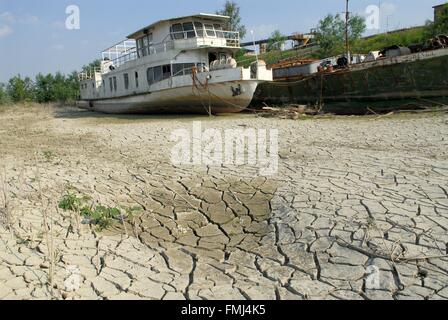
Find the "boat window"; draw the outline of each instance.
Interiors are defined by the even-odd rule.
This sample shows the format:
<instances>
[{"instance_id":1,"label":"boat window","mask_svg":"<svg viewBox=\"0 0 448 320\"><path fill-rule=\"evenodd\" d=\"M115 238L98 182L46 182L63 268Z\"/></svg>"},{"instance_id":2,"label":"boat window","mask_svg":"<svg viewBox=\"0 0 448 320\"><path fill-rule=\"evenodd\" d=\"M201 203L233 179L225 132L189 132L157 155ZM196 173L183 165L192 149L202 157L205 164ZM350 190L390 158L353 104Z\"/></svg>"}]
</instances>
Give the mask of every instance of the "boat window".
<instances>
[{"instance_id":1,"label":"boat window","mask_svg":"<svg viewBox=\"0 0 448 320\"><path fill-rule=\"evenodd\" d=\"M158 82L162 80L163 80L162 67L160 66L156 67L153 68L154 74L154 82Z\"/></svg>"},{"instance_id":2,"label":"boat window","mask_svg":"<svg viewBox=\"0 0 448 320\"><path fill-rule=\"evenodd\" d=\"M149 85L152 85L154 82L154 75L153 68L148 68L147 71L147 80Z\"/></svg>"},{"instance_id":3,"label":"boat window","mask_svg":"<svg viewBox=\"0 0 448 320\"><path fill-rule=\"evenodd\" d=\"M137 71L135 73L135 85L137 89L139 86L139 78L138 80L139 76L139 75Z\"/></svg>"},{"instance_id":4,"label":"boat window","mask_svg":"<svg viewBox=\"0 0 448 320\"><path fill-rule=\"evenodd\" d=\"M129 76L126 72L126 74L124 74L124 85L126 90L130 89L129 88Z\"/></svg>"},{"instance_id":5,"label":"boat window","mask_svg":"<svg viewBox=\"0 0 448 320\"><path fill-rule=\"evenodd\" d=\"M200 37L204 37L204 28L202 23L200 22L195 22L194 24L196 31L197 36Z\"/></svg>"},{"instance_id":6,"label":"boat window","mask_svg":"<svg viewBox=\"0 0 448 320\"><path fill-rule=\"evenodd\" d=\"M224 38L224 34L222 28L222 26L218 24L215 24L214 27L216 31L216 36L219 38Z\"/></svg>"},{"instance_id":7,"label":"boat window","mask_svg":"<svg viewBox=\"0 0 448 320\"><path fill-rule=\"evenodd\" d=\"M162 68L163 79L167 79L171 77L171 65L164 65Z\"/></svg>"},{"instance_id":8,"label":"boat window","mask_svg":"<svg viewBox=\"0 0 448 320\"><path fill-rule=\"evenodd\" d=\"M115 77L113 77L113 83L114 91L117 91L117 78Z\"/></svg>"},{"instance_id":9,"label":"boat window","mask_svg":"<svg viewBox=\"0 0 448 320\"><path fill-rule=\"evenodd\" d=\"M198 72L205 72L205 70L206 64L204 63L197 63L197 66Z\"/></svg>"},{"instance_id":10,"label":"boat window","mask_svg":"<svg viewBox=\"0 0 448 320\"><path fill-rule=\"evenodd\" d=\"M194 26L192 22L188 22L183 24L183 28L187 38L195 38L196 36L196 34L194 30Z\"/></svg>"},{"instance_id":11,"label":"boat window","mask_svg":"<svg viewBox=\"0 0 448 320\"><path fill-rule=\"evenodd\" d=\"M183 64L173 64L173 76L181 76L185 73L183 71L184 67L183 69Z\"/></svg>"},{"instance_id":12,"label":"boat window","mask_svg":"<svg viewBox=\"0 0 448 320\"><path fill-rule=\"evenodd\" d=\"M205 26L206 35L210 37L216 37L216 35L213 25L209 24L205 24L204 26Z\"/></svg>"},{"instance_id":13,"label":"boat window","mask_svg":"<svg viewBox=\"0 0 448 320\"><path fill-rule=\"evenodd\" d=\"M188 63L184 64L184 71L185 75L192 74L192 69L197 65L194 63Z\"/></svg>"},{"instance_id":14,"label":"boat window","mask_svg":"<svg viewBox=\"0 0 448 320\"><path fill-rule=\"evenodd\" d=\"M110 89L111 93L113 90L113 79L111 78L109 78Z\"/></svg>"},{"instance_id":15,"label":"boat window","mask_svg":"<svg viewBox=\"0 0 448 320\"><path fill-rule=\"evenodd\" d=\"M226 53L220 52L219 55L219 60L222 61L226 61L227 59L227 57Z\"/></svg>"},{"instance_id":16,"label":"boat window","mask_svg":"<svg viewBox=\"0 0 448 320\"><path fill-rule=\"evenodd\" d=\"M141 38L137 40L137 44L138 56L141 57L143 56L143 38Z\"/></svg>"},{"instance_id":17,"label":"boat window","mask_svg":"<svg viewBox=\"0 0 448 320\"><path fill-rule=\"evenodd\" d=\"M145 37L143 39L143 46L142 53L143 51L143 56L147 56L148 54L148 48L149 42L148 44L148 39L149 38Z\"/></svg>"},{"instance_id":18,"label":"boat window","mask_svg":"<svg viewBox=\"0 0 448 320\"><path fill-rule=\"evenodd\" d=\"M172 39L178 40L180 39L184 39L184 35L183 28L182 24L174 24L173 26L172 24L171 31L172 35Z\"/></svg>"}]
</instances>

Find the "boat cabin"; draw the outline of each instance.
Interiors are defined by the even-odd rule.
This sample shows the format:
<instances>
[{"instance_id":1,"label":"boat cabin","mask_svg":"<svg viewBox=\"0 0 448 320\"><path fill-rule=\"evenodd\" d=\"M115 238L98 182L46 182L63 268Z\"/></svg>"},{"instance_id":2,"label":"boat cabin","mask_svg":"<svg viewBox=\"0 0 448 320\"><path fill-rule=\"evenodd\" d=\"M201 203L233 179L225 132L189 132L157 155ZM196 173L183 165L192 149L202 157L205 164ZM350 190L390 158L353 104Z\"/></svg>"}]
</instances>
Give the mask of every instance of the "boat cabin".
<instances>
[{"instance_id":1,"label":"boat cabin","mask_svg":"<svg viewBox=\"0 0 448 320\"><path fill-rule=\"evenodd\" d=\"M91 100L133 95L158 89L156 85L164 80L191 74L195 68L196 72L206 72L215 70L236 68L236 62L233 58L235 53L240 49L240 37L238 32L225 30L229 17L211 14L198 14L189 16L160 21L139 30L128 36L126 40L102 52L101 68L79 74L81 85L81 99L86 100Z\"/></svg>"}]
</instances>

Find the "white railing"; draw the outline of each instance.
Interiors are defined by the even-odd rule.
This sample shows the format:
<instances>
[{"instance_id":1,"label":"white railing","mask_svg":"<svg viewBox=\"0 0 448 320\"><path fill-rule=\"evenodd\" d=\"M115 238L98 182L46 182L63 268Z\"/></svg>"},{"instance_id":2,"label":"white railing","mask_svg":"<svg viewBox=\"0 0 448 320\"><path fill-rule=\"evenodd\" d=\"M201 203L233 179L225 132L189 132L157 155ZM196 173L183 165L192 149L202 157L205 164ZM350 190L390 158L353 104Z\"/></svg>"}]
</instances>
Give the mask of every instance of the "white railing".
<instances>
[{"instance_id":1,"label":"white railing","mask_svg":"<svg viewBox=\"0 0 448 320\"><path fill-rule=\"evenodd\" d=\"M175 41L184 40L191 40L196 39L200 43L206 45L208 40L218 39L225 40L225 46L235 48L240 48L240 37L239 32L227 31L213 29L202 29L202 36L200 36L194 31L189 31L171 32L162 42L137 49L135 40L126 40L121 42L102 52L102 61L109 60L115 68L119 67L126 63L148 55L155 55L175 49ZM85 80L92 79L95 72L101 72L101 70L91 70L77 74L80 81ZM191 36L193 32L195 36Z\"/></svg>"},{"instance_id":2,"label":"white railing","mask_svg":"<svg viewBox=\"0 0 448 320\"><path fill-rule=\"evenodd\" d=\"M173 41L179 40L196 39L226 39L226 45L230 47L240 47L240 37L239 32L227 31L218 30L214 29L202 29L202 36L197 34L193 31L187 31L171 32L170 36ZM194 36L191 35L194 34Z\"/></svg>"},{"instance_id":3,"label":"white railing","mask_svg":"<svg viewBox=\"0 0 448 320\"><path fill-rule=\"evenodd\" d=\"M78 73L78 80L80 81L89 80L94 78L95 73L101 73L101 68L93 68L91 69L90 69L80 73Z\"/></svg>"}]
</instances>

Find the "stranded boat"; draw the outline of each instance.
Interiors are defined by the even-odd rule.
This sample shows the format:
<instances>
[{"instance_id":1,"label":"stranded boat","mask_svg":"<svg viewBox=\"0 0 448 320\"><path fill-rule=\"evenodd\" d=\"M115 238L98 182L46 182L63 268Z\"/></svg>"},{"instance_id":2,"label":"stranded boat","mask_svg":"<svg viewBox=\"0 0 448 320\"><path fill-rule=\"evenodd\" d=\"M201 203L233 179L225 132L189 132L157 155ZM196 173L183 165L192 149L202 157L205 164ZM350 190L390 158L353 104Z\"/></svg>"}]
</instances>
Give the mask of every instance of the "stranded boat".
<instances>
[{"instance_id":1,"label":"stranded boat","mask_svg":"<svg viewBox=\"0 0 448 320\"><path fill-rule=\"evenodd\" d=\"M266 103L275 105L290 104L304 104L321 106L324 111L342 114L362 114L373 111L378 112L390 111L403 107L423 106L428 105L445 105L448 101L448 37L440 36L422 45L417 45L409 47L393 46L380 51L372 52L368 56L353 55L353 63L348 66L346 57L337 57L311 62L291 64L277 67L273 66L274 82L266 83L259 86L254 98L254 104L259 105Z\"/></svg>"},{"instance_id":2,"label":"stranded boat","mask_svg":"<svg viewBox=\"0 0 448 320\"><path fill-rule=\"evenodd\" d=\"M124 41L102 52L101 68L79 74L81 100L77 103L80 107L95 111L110 113L234 113L243 111L250 104L258 84L272 80L272 71L267 69L264 61L257 61L248 68L238 67L233 55L241 49L239 32L223 30L230 17L208 14L198 14L190 16L159 21L132 34Z\"/></svg>"}]
</instances>

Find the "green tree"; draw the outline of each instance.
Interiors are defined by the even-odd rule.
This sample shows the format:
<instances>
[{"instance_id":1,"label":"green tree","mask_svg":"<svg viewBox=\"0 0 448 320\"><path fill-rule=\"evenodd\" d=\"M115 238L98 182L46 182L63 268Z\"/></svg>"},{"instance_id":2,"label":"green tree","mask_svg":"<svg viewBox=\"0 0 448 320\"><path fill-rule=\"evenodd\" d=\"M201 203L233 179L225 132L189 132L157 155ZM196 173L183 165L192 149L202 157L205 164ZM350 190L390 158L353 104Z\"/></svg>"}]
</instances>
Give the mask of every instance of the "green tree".
<instances>
[{"instance_id":1,"label":"green tree","mask_svg":"<svg viewBox=\"0 0 448 320\"><path fill-rule=\"evenodd\" d=\"M441 12L439 16L438 14L436 21L427 21L425 31L425 37L427 38L431 38L437 36L437 35L448 34L448 5L447 3Z\"/></svg>"},{"instance_id":2,"label":"green tree","mask_svg":"<svg viewBox=\"0 0 448 320\"><path fill-rule=\"evenodd\" d=\"M269 50L281 50L282 46L285 42L287 39L287 37L282 34L279 30L275 30L270 36L268 46Z\"/></svg>"},{"instance_id":3,"label":"green tree","mask_svg":"<svg viewBox=\"0 0 448 320\"><path fill-rule=\"evenodd\" d=\"M45 103L49 102L54 101L55 98L54 93L54 79L53 75L50 74L46 75L39 74L36 76L35 83L35 96L37 100L37 102L41 103Z\"/></svg>"},{"instance_id":4,"label":"green tree","mask_svg":"<svg viewBox=\"0 0 448 320\"><path fill-rule=\"evenodd\" d=\"M20 75L19 75L10 79L8 83L7 89L8 95L14 103L29 102L34 100L34 85L32 81L29 77L22 79Z\"/></svg>"},{"instance_id":5,"label":"green tree","mask_svg":"<svg viewBox=\"0 0 448 320\"><path fill-rule=\"evenodd\" d=\"M75 72L68 76L66 76L60 73L56 73L54 77L54 85L53 92L55 101L62 102L72 101L76 100L76 99L79 94L79 84L77 78L77 73Z\"/></svg>"},{"instance_id":6,"label":"green tree","mask_svg":"<svg viewBox=\"0 0 448 320\"><path fill-rule=\"evenodd\" d=\"M326 57L344 52L345 42L345 21L340 14L334 15L329 14L324 19L320 20L316 32L316 37L320 47L320 54L322 57ZM366 29L365 19L358 15L352 15L349 21L348 29L349 33L349 41L351 45L362 36Z\"/></svg>"},{"instance_id":7,"label":"green tree","mask_svg":"<svg viewBox=\"0 0 448 320\"><path fill-rule=\"evenodd\" d=\"M2 104L6 104L8 101L9 100L8 97L5 86L3 83L0 83L0 105Z\"/></svg>"},{"instance_id":8,"label":"green tree","mask_svg":"<svg viewBox=\"0 0 448 320\"><path fill-rule=\"evenodd\" d=\"M36 76L35 85L35 89L37 102L41 103L56 102L63 102L72 101L76 99L78 95L78 87L77 74L73 73L70 75L68 77L59 72L54 75L51 74L45 75L40 74Z\"/></svg>"},{"instance_id":9,"label":"green tree","mask_svg":"<svg viewBox=\"0 0 448 320\"><path fill-rule=\"evenodd\" d=\"M92 72L92 71L100 68L101 66L101 60L99 59L97 59L86 65L82 67L82 71L87 73Z\"/></svg>"},{"instance_id":10,"label":"green tree","mask_svg":"<svg viewBox=\"0 0 448 320\"><path fill-rule=\"evenodd\" d=\"M222 10L215 12L219 15L228 16L230 17L230 19L226 26L225 24L225 29L229 31L237 31L240 33L240 37L242 40L245 36L247 32L245 27L242 23L241 21L240 8L238 4L233 1L227 0Z\"/></svg>"}]
</instances>

